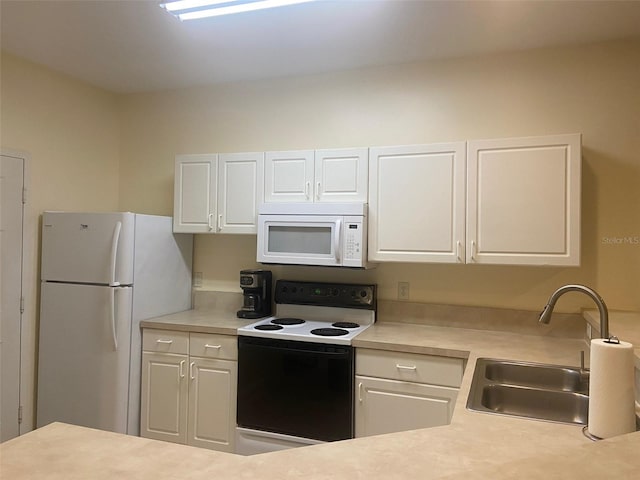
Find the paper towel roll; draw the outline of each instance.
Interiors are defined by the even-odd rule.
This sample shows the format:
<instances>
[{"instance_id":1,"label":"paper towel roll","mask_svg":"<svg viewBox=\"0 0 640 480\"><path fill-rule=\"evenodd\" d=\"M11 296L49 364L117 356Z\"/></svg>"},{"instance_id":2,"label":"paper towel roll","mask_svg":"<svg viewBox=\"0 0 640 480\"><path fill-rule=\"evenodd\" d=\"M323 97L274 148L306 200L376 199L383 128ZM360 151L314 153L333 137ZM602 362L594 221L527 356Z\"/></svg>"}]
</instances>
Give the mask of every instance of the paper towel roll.
<instances>
[{"instance_id":1,"label":"paper towel roll","mask_svg":"<svg viewBox=\"0 0 640 480\"><path fill-rule=\"evenodd\" d=\"M635 431L634 358L632 344L622 341L617 343L602 339L595 339L591 341L590 356L590 373L588 430L591 434L601 438L607 438Z\"/></svg>"}]
</instances>

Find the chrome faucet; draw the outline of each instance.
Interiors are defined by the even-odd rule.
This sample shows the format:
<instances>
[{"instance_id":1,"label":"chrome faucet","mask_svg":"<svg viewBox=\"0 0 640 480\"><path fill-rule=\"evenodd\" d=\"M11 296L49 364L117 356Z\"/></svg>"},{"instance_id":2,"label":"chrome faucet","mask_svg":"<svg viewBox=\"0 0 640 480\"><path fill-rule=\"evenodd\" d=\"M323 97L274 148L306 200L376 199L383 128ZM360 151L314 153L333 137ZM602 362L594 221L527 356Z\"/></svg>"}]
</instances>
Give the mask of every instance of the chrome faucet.
<instances>
[{"instance_id":1,"label":"chrome faucet","mask_svg":"<svg viewBox=\"0 0 640 480\"><path fill-rule=\"evenodd\" d=\"M559 297L568 292L573 291L581 292L592 298L598 307L600 320L600 333L601 337L606 339L609 338L609 332L608 311L605 302L595 291L588 287L581 285L575 285L571 284L558 288L551 296L547 304L544 308L539 317L539 322L545 324L549 324L552 312Z\"/></svg>"}]
</instances>

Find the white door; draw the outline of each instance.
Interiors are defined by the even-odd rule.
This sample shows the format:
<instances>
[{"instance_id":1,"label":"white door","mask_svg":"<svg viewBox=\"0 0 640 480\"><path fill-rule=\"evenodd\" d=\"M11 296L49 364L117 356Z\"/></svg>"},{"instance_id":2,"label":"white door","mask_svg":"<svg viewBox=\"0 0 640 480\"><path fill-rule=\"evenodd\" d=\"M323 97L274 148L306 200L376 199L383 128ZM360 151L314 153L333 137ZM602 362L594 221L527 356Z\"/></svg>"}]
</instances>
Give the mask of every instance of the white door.
<instances>
[{"instance_id":1,"label":"white door","mask_svg":"<svg viewBox=\"0 0 640 480\"><path fill-rule=\"evenodd\" d=\"M237 362L232 361L191 357L190 370L188 429L188 444L228 452L234 453L236 417L236 400Z\"/></svg>"},{"instance_id":2,"label":"white door","mask_svg":"<svg viewBox=\"0 0 640 480\"><path fill-rule=\"evenodd\" d=\"M302 151L265 152L265 169L264 188L265 202L308 202L313 201L314 159L314 150L304 150Z\"/></svg>"},{"instance_id":3,"label":"white door","mask_svg":"<svg viewBox=\"0 0 640 480\"><path fill-rule=\"evenodd\" d=\"M468 166L467 249L470 253L468 263L477 263L578 266L580 261L581 138L580 134L537 137L514 138L470 141L468 147Z\"/></svg>"},{"instance_id":4,"label":"white door","mask_svg":"<svg viewBox=\"0 0 640 480\"><path fill-rule=\"evenodd\" d=\"M370 148L369 162L369 261L464 263L465 213L465 142L446 144L420 145Z\"/></svg>"},{"instance_id":5,"label":"white door","mask_svg":"<svg viewBox=\"0 0 640 480\"><path fill-rule=\"evenodd\" d=\"M345 149L315 150L315 174L314 185L315 201L324 202L358 202L367 203L368 179L368 148L349 148Z\"/></svg>"},{"instance_id":6,"label":"white door","mask_svg":"<svg viewBox=\"0 0 640 480\"><path fill-rule=\"evenodd\" d=\"M367 377L356 376L356 404L355 421L356 437L361 437L445 425L449 424L459 389L454 388Z\"/></svg>"},{"instance_id":7,"label":"white door","mask_svg":"<svg viewBox=\"0 0 640 480\"><path fill-rule=\"evenodd\" d=\"M0 310L0 442L19 436L20 381L21 329L22 265L23 207L24 159L2 155L0 166L0 245L1 256L0 285L1 292Z\"/></svg>"},{"instance_id":8,"label":"white door","mask_svg":"<svg viewBox=\"0 0 640 480\"><path fill-rule=\"evenodd\" d=\"M133 283L133 263L135 215L130 213L88 213L66 212L46 212L43 214L41 279L46 280L107 285L114 284L129 285Z\"/></svg>"},{"instance_id":9,"label":"white door","mask_svg":"<svg viewBox=\"0 0 640 480\"><path fill-rule=\"evenodd\" d=\"M197 154L193 155L178 155L175 159L173 232L192 233L214 233L216 228L217 200L217 168L218 154Z\"/></svg>"},{"instance_id":10,"label":"white door","mask_svg":"<svg viewBox=\"0 0 640 480\"><path fill-rule=\"evenodd\" d=\"M188 366L188 356L179 354L143 352L142 359L141 418L140 433L142 437L184 444L186 443L187 433L186 423L187 415L188 380L187 376Z\"/></svg>"},{"instance_id":11,"label":"white door","mask_svg":"<svg viewBox=\"0 0 640 480\"><path fill-rule=\"evenodd\" d=\"M38 427L57 421L123 433L127 431L132 289L85 285L74 285L42 282L41 287L41 304L39 344L37 421Z\"/></svg>"},{"instance_id":12,"label":"white door","mask_svg":"<svg viewBox=\"0 0 640 480\"><path fill-rule=\"evenodd\" d=\"M263 191L264 153L238 153L236 154L219 154L219 163L218 210L217 229L218 233L255 234L257 230L257 211L259 203L263 201Z\"/></svg>"}]
</instances>

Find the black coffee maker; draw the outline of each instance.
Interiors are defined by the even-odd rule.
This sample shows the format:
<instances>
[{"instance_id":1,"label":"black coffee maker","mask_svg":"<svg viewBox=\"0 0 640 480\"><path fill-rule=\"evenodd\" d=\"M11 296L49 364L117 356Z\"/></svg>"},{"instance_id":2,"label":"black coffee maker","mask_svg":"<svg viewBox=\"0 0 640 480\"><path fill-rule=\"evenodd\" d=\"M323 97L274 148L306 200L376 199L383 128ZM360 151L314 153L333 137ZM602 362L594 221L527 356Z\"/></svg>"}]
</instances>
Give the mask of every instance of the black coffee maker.
<instances>
[{"instance_id":1,"label":"black coffee maker","mask_svg":"<svg viewBox=\"0 0 640 480\"><path fill-rule=\"evenodd\" d=\"M271 271L265 270L242 270L240 273L240 285L243 291L243 306L237 313L238 318L243 318L252 319L265 317L271 315L271 301L272 275Z\"/></svg>"}]
</instances>

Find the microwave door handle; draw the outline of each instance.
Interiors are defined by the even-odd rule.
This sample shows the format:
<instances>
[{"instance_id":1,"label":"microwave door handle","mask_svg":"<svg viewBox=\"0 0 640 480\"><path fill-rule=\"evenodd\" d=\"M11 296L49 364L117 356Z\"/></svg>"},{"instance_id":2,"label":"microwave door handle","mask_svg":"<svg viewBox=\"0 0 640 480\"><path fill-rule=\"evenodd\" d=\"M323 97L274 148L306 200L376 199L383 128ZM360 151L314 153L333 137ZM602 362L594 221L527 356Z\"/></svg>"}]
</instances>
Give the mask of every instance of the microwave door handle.
<instances>
[{"instance_id":1,"label":"microwave door handle","mask_svg":"<svg viewBox=\"0 0 640 480\"><path fill-rule=\"evenodd\" d=\"M340 237L341 233L342 219L337 219L335 224L334 239L334 249L336 261L338 263L340 263L341 259L340 258Z\"/></svg>"}]
</instances>

